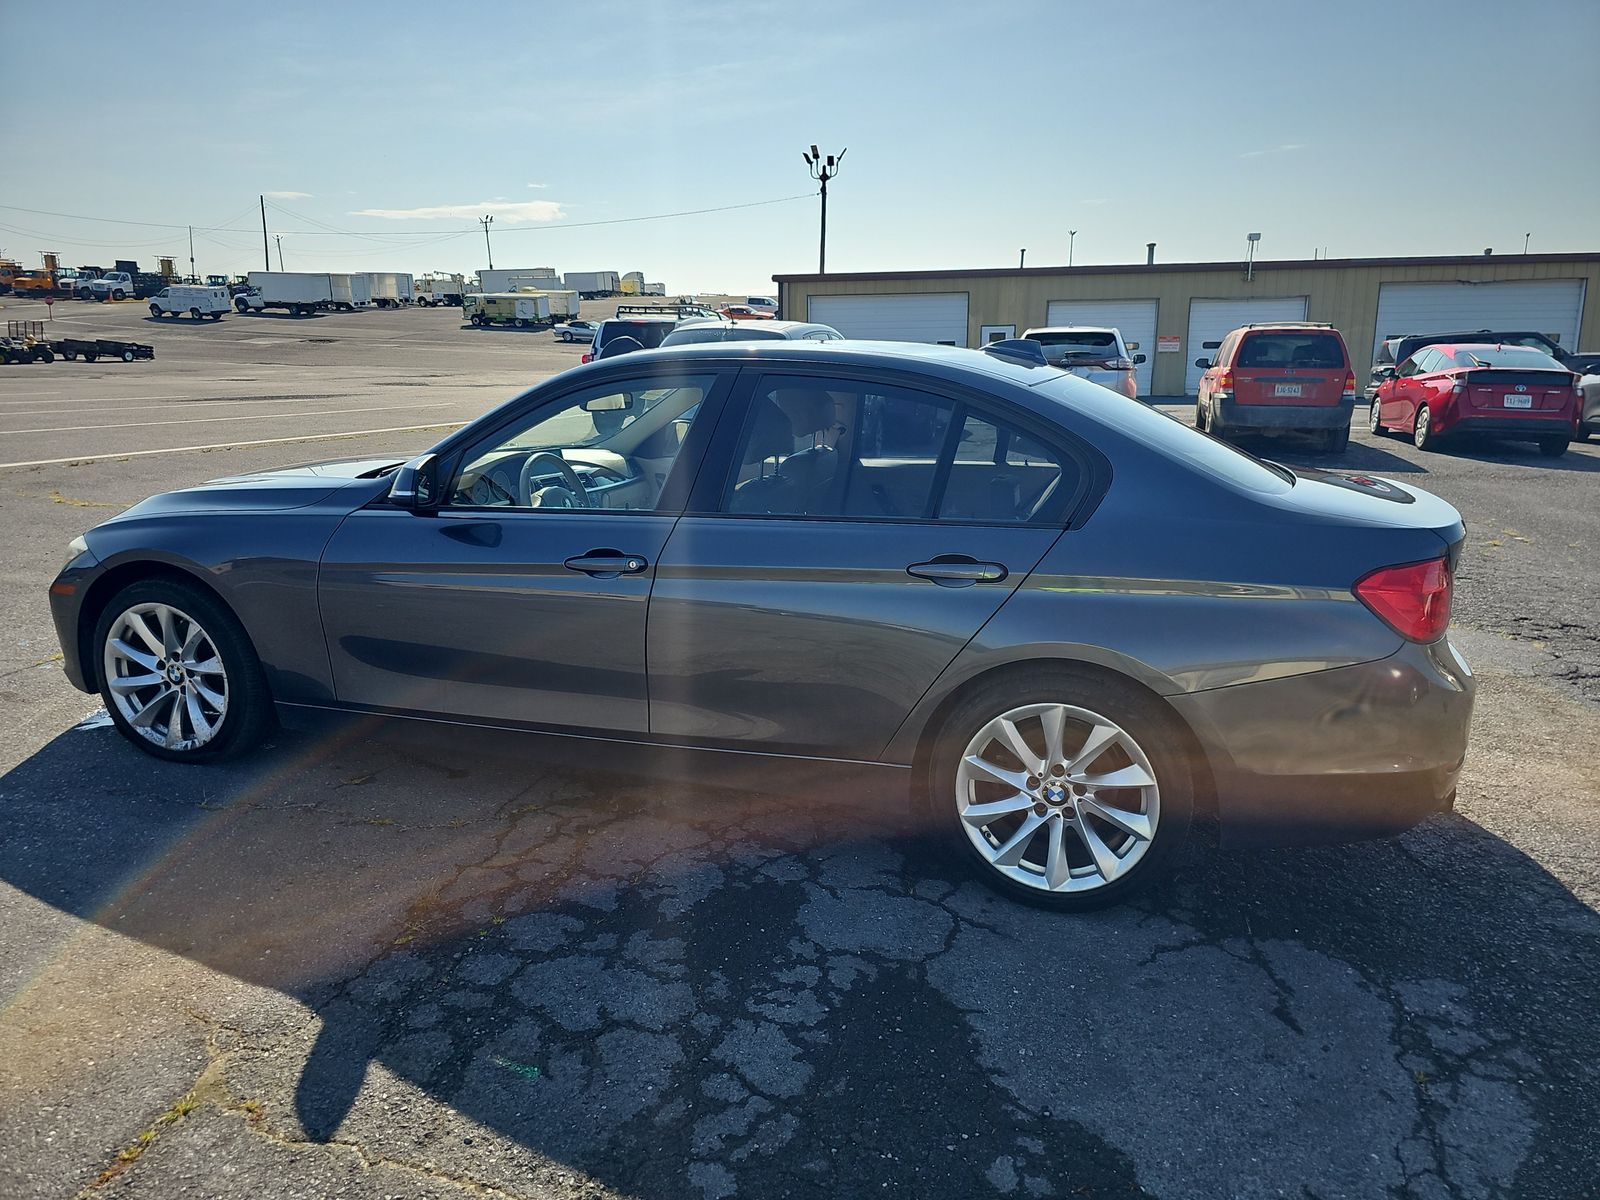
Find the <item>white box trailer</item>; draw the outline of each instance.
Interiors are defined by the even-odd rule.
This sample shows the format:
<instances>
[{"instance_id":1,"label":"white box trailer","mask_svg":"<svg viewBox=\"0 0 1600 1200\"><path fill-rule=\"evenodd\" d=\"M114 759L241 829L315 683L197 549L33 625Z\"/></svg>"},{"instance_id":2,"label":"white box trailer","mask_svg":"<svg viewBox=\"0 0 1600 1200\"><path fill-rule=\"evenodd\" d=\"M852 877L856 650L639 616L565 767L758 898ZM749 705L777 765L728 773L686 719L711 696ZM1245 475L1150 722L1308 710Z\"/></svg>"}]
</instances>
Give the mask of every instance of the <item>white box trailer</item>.
<instances>
[{"instance_id":1,"label":"white box trailer","mask_svg":"<svg viewBox=\"0 0 1600 1200\"><path fill-rule=\"evenodd\" d=\"M332 279L328 273L252 271L247 276L248 290L234 297L234 307L238 313L260 312L268 308L284 309L296 316L303 316L331 306L334 300Z\"/></svg>"},{"instance_id":2,"label":"white box trailer","mask_svg":"<svg viewBox=\"0 0 1600 1200\"><path fill-rule=\"evenodd\" d=\"M397 307L411 303L414 289L413 277L408 273L388 272L365 272L372 303L381 308Z\"/></svg>"},{"instance_id":3,"label":"white box trailer","mask_svg":"<svg viewBox=\"0 0 1600 1200\"><path fill-rule=\"evenodd\" d=\"M331 308L348 312L356 309L369 307L371 302L371 294L369 282L365 273L350 274L344 273L330 273L329 277L332 293Z\"/></svg>"},{"instance_id":4,"label":"white box trailer","mask_svg":"<svg viewBox=\"0 0 1600 1200\"><path fill-rule=\"evenodd\" d=\"M555 318L564 319L579 316L580 296L575 290L556 290L524 287L516 289L519 294L538 295L548 298L550 315Z\"/></svg>"},{"instance_id":5,"label":"white box trailer","mask_svg":"<svg viewBox=\"0 0 1600 1200\"><path fill-rule=\"evenodd\" d=\"M419 305L430 307L443 305L460 307L465 293L463 277L459 275L454 276L426 276L415 281L414 292L415 300Z\"/></svg>"},{"instance_id":6,"label":"white box trailer","mask_svg":"<svg viewBox=\"0 0 1600 1200\"><path fill-rule=\"evenodd\" d=\"M463 305L464 315L473 326L509 326L520 328L550 324L552 320L550 297L542 292L507 292L503 293L479 293L466 298Z\"/></svg>"},{"instance_id":7,"label":"white box trailer","mask_svg":"<svg viewBox=\"0 0 1600 1200\"><path fill-rule=\"evenodd\" d=\"M666 296L666 288L664 282L647 282L642 285L641 294L645 295Z\"/></svg>"},{"instance_id":8,"label":"white box trailer","mask_svg":"<svg viewBox=\"0 0 1600 1200\"><path fill-rule=\"evenodd\" d=\"M478 280L481 291L485 293L501 293L512 292L524 287L547 288L559 287L561 283L560 277L553 267L536 267L534 268L488 269L478 271Z\"/></svg>"},{"instance_id":9,"label":"white box trailer","mask_svg":"<svg viewBox=\"0 0 1600 1200\"><path fill-rule=\"evenodd\" d=\"M565 289L578 291L583 298L605 298L621 294L621 282L618 273L614 271L594 271L592 272L568 272L563 279Z\"/></svg>"}]
</instances>

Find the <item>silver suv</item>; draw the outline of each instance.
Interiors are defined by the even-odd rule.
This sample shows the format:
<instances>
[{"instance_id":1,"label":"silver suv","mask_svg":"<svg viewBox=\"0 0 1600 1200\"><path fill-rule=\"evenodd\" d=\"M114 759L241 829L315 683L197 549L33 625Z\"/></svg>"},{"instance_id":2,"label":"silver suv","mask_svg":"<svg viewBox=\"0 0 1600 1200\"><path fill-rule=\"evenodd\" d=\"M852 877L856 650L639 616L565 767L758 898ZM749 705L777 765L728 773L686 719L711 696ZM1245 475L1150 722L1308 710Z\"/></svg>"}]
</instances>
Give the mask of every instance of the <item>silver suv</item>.
<instances>
[{"instance_id":1,"label":"silver suv","mask_svg":"<svg viewBox=\"0 0 1600 1200\"><path fill-rule=\"evenodd\" d=\"M1135 366L1147 358L1142 354L1131 355L1118 329L1110 327L1061 326L1030 329L1022 335L1025 339L1039 342L1043 346L1046 359L1054 365L1132 399L1138 399Z\"/></svg>"}]
</instances>

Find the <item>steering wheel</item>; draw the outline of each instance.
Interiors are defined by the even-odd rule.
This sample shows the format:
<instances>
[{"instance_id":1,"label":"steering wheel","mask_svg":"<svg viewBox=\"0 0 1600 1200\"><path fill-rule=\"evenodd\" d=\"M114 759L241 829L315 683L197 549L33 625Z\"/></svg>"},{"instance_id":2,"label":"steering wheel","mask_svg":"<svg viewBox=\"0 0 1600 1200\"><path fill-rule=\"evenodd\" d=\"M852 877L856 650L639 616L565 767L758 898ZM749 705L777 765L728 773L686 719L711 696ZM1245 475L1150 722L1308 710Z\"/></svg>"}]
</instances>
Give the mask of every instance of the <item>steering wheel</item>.
<instances>
[{"instance_id":1,"label":"steering wheel","mask_svg":"<svg viewBox=\"0 0 1600 1200\"><path fill-rule=\"evenodd\" d=\"M592 507L586 488L582 480L570 464L558 454L548 451L540 451L529 456L524 462L520 471L518 492L521 506L533 506L533 480L536 464L547 463L555 468L567 490L571 492L577 503L571 507Z\"/></svg>"}]
</instances>

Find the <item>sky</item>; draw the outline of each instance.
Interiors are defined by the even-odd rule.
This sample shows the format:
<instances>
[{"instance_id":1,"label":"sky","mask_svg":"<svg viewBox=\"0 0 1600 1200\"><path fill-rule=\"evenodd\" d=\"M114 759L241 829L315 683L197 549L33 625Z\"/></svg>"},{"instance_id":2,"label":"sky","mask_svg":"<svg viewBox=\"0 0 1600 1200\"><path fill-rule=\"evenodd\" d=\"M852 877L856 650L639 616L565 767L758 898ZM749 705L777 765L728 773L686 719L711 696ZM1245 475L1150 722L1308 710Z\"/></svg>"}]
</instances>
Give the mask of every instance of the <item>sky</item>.
<instances>
[{"instance_id":1,"label":"sky","mask_svg":"<svg viewBox=\"0 0 1600 1200\"><path fill-rule=\"evenodd\" d=\"M2 2L0 44L53 48L35 61L53 70L0 89L0 249L26 266L53 249L71 266L172 253L187 264L189 224L199 273L262 268L260 194L288 270L474 271L487 264L479 216L491 213L494 265L640 272L673 292L772 292L771 276L817 269L818 201L802 151L849 152L829 190L828 266L832 272L1016 266L1022 247L1033 265L1086 264L1142 262L1152 240L1160 262L1237 260L1256 231L1259 259L1522 252L1600 250L1600 73L1578 48L1600 41L1600 5L1591 0L1348 3L1020 0L1005 3L651 0L462 7L409 1L207 6ZM68 64L95 64L103 83L85 87Z\"/></svg>"}]
</instances>

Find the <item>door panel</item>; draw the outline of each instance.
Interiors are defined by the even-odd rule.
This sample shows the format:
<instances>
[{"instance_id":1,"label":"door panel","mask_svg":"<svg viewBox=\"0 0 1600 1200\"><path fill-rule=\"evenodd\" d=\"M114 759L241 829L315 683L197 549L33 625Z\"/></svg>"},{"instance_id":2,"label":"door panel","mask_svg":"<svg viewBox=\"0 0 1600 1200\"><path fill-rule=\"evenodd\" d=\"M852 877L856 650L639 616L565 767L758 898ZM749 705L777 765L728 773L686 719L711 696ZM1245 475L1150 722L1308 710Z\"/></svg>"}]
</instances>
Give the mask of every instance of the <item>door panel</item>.
<instances>
[{"instance_id":1,"label":"door panel","mask_svg":"<svg viewBox=\"0 0 1600 1200\"><path fill-rule=\"evenodd\" d=\"M339 528L323 556L320 593L337 695L342 702L366 706L597 730L643 732L648 724L644 667L644 617L655 563L675 518L651 514L558 512L449 512L431 516L378 508L356 512ZM603 550L639 560L639 570L593 575L565 563Z\"/></svg>"},{"instance_id":2,"label":"door panel","mask_svg":"<svg viewBox=\"0 0 1600 1200\"><path fill-rule=\"evenodd\" d=\"M688 516L681 520L662 554L651 601L648 637L651 731L658 735L848 757L875 758L936 677L1012 592L1060 535L1060 528L1037 526L993 527L865 521ZM1005 568L1000 581L939 581L911 576L907 568L951 555Z\"/></svg>"}]
</instances>

